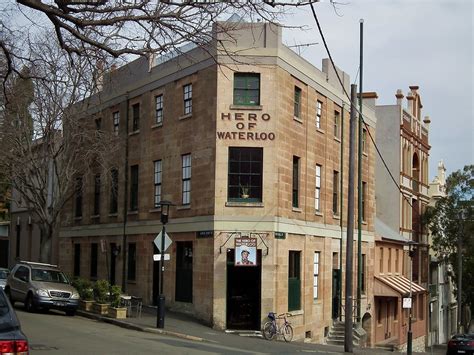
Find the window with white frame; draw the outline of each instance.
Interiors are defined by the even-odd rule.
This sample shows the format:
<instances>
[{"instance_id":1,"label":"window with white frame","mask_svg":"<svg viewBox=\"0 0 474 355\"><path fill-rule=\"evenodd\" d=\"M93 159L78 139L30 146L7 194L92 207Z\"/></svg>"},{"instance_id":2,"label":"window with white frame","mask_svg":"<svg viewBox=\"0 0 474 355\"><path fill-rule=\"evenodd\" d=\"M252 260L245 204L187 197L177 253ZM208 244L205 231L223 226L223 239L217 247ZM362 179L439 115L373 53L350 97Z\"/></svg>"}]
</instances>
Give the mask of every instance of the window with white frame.
<instances>
[{"instance_id":1,"label":"window with white frame","mask_svg":"<svg viewBox=\"0 0 474 355\"><path fill-rule=\"evenodd\" d=\"M189 205L190 203L191 189L191 154L184 154L186 155L182 155L182 204L185 205Z\"/></svg>"},{"instance_id":2,"label":"window with white frame","mask_svg":"<svg viewBox=\"0 0 474 355\"><path fill-rule=\"evenodd\" d=\"M321 210L321 172L322 166L320 165L316 165L315 176L315 211L320 212Z\"/></svg>"},{"instance_id":3,"label":"window with white frame","mask_svg":"<svg viewBox=\"0 0 474 355\"><path fill-rule=\"evenodd\" d=\"M162 161L160 160L156 160L158 161L154 161L154 207L156 208L160 207L161 197L162 172Z\"/></svg>"},{"instance_id":4,"label":"window with white frame","mask_svg":"<svg viewBox=\"0 0 474 355\"><path fill-rule=\"evenodd\" d=\"M336 138L340 138L341 135L340 134L341 127L340 126L340 112L336 111L334 111L334 135Z\"/></svg>"},{"instance_id":5,"label":"window with white frame","mask_svg":"<svg viewBox=\"0 0 474 355\"><path fill-rule=\"evenodd\" d=\"M316 106L316 128L319 129L321 128L322 110L322 106L323 104L322 102L318 100Z\"/></svg>"},{"instance_id":6,"label":"window with white frame","mask_svg":"<svg viewBox=\"0 0 474 355\"><path fill-rule=\"evenodd\" d=\"M318 285L319 270L320 256L320 252L314 252L314 258L313 283L313 299L318 299Z\"/></svg>"},{"instance_id":7,"label":"window with white frame","mask_svg":"<svg viewBox=\"0 0 474 355\"><path fill-rule=\"evenodd\" d=\"M118 135L119 131L120 111L119 113L118 111L113 113L113 131L115 135Z\"/></svg>"},{"instance_id":8,"label":"window with white frame","mask_svg":"<svg viewBox=\"0 0 474 355\"><path fill-rule=\"evenodd\" d=\"M155 123L158 124L162 124L163 122L163 94L162 94L155 97Z\"/></svg>"},{"instance_id":9,"label":"window with white frame","mask_svg":"<svg viewBox=\"0 0 474 355\"><path fill-rule=\"evenodd\" d=\"M183 86L183 91L184 109L184 113L185 115L193 113L192 112L192 84L188 84Z\"/></svg>"}]
</instances>

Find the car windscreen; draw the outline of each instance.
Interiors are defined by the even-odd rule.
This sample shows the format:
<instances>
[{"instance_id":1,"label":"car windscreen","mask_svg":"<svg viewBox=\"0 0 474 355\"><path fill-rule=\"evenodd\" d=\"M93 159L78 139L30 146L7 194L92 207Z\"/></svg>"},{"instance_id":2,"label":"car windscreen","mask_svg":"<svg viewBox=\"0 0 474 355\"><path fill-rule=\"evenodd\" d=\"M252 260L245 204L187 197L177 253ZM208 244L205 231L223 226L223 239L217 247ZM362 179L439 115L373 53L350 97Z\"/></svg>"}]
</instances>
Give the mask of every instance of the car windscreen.
<instances>
[{"instance_id":1,"label":"car windscreen","mask_svg":"<svg viewBox=\"0 0 474 355\"><path fill-rule=\"evenodd\" d=\"M8 275L9 275L9 271L7 270L0 270L0 279L7 279Z\"/></svg>"},{"instance_id":2,"label":"car windscreen","mask_svg":"<svg viewBox=\"0 0 474 355\"><path fill-rule=\"evenodd\" d=\"M65 275L61 272L56 270L40 269L32 269L32 272L31 277L33 281L49 282L58 283L69 284L68 280Z\"/></svg>"}]
</instances>

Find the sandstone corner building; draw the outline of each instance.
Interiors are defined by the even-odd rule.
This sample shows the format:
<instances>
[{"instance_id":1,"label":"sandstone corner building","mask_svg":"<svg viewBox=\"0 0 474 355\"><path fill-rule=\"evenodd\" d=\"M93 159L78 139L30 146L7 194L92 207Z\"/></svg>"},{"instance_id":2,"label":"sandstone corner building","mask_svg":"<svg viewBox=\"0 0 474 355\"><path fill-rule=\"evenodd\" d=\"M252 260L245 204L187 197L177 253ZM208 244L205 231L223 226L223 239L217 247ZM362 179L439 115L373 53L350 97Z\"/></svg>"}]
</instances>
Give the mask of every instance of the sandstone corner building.
<instances>
[{"instance_id":1,"label":"sandstone corner building","mask_svg":"<svg viewBox=\"0 0 474 355\"><path fill-rule=\"evenodd\" d=\"M173 201L167 231L173 242L169 250L171 260L165 262L164 289L168 307L187 312L219 329L259 329L269 312L291 312L296 339L310 339L315 342L326 341L335 322L344 316L342 286L344 281L345 249L340 247L346 235L349 140L349 103L329 62L324 60L320 71L281 43L281 29L264 23L242 24L218 35L227 46L226 50L193 48L177 56L157 59L152 65L141 58L104 76L102 91L88 100L89 109L84 117L91 126L99 122L97 129L113 133L124 142L119 159L112 170L97 170L90 176L78 176L75 196L66 210L59 240L59 265L72 274L92 279L110 278L116 284L126 284L127 292L143 298L144 303L155 304L158 294L159 272L153 240L161 230L160 200ZM369 341L374 338L372 325L375 246L375 150L365 143L362 159L363 185L362 261L363 279L362 313ZM375 107L369 105L363 108L370 134L375 136ZM348 75L339 70L344 83L351 83Z\"/></svg>"}]
</instances>

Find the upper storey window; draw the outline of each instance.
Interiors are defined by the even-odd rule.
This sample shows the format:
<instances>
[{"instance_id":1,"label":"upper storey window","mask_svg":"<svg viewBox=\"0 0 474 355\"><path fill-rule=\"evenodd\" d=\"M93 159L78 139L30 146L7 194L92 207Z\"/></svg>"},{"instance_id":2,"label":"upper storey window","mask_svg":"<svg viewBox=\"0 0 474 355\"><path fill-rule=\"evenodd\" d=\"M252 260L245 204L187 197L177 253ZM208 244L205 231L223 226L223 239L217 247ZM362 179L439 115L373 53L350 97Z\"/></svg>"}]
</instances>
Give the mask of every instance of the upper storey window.
<instances>
[{"instance_id":1,"label":"upper storey window","mask_svg":"<svg viewBox=\"0 0 474 355\"><path fill-rule=\"evenodd\" d=\"M233 101L234 105L256 106L260 105L260 73L234 73L234 97Z\"/></svg>"},{"instance_id":2,"label":"upper storey window","mask_svg":"<svg viewBox=\"0 0 474 355\"><path fill-rule=\"evenodd\" d=\"M301 97L302 91L299 87L295 86L294 91L294 117L300 119L301 119Z\"/></svg>"},{"instance_id":3,"label":"upper storey window","mask_svg":"<svg viewBox=\"0 0 474 355\"><path fill-rule=\"evenodd\" d=\"M262 189L263 157L263 148L239 147L229 147L228 184L228 201L247 202L262 202Z\"/></svg>"},{"instance_id":4,"label":"upper storey window","mask_svg":"<svg viewBox=\"0 0 474 355\"><path fill-rule=\"evenodd\" d=\"M192 84L188 84L183 86L183 92L184 110L184 114L187 115L192 113Z\"/></svg>"}]
</instances>

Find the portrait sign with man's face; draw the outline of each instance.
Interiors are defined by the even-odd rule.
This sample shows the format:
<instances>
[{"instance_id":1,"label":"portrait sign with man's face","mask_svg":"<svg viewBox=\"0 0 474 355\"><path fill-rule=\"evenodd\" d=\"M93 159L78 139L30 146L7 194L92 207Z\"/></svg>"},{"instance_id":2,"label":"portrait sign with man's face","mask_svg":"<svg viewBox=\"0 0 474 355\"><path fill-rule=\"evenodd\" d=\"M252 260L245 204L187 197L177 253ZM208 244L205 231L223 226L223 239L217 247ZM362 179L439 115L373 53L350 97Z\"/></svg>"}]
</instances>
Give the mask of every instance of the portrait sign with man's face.
<instances>
[{"instance_id":1,"label":"portrait sign with man's face","mask_svg":"<svg viewBox=\"0 0 474 355\"><path fill-rule=\"evenodd\" d=\"M241 237L235 239L235 266L257 266L257 238Z\"/></svg>"}]
</instances>

